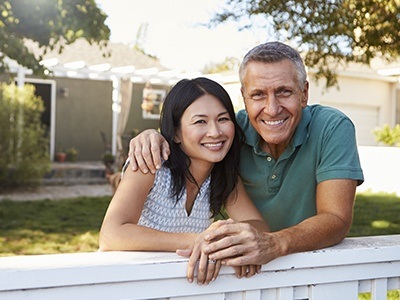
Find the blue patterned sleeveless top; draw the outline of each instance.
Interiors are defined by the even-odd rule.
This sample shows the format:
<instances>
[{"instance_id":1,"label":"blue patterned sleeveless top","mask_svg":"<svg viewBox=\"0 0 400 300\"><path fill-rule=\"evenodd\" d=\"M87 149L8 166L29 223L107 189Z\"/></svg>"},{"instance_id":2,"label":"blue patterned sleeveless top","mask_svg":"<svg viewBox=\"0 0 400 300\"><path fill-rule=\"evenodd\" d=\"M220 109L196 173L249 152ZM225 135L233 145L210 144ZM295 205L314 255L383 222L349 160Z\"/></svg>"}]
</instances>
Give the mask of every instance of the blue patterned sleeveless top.
<instances>
[{"instance_id":1,"label":"blue patterned sleeveless top","mask_svg":"<svg viewBox=\"0 0 400 300\"><path fill-rule=\"evenodd\" d=\"M186 233L200 233L209 227L212 222L209 199L210 199L210 184L211 176L209 176L201 186L193 205L190 215L188 215L185 207L186 197L186 188L177 202L176 197L172 197L172 179L170 169L163 167L155 173L155 180L144 205L138 225L144 226L158 230L167 232Z\"/></svg>"}]
</instances>

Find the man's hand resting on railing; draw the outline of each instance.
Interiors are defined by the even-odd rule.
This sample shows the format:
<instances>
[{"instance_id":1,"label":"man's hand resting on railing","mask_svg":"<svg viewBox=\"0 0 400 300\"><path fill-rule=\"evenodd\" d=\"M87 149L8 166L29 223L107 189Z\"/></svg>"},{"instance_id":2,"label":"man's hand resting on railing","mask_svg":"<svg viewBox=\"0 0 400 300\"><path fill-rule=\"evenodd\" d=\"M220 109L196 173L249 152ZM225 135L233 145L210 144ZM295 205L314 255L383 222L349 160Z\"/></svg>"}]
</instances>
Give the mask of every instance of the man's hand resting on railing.
<instances>
[{"instance_id":1,"label":"man's hand resting on railing","mask_svg":"<svg viewBox=\"0 0 400 300\"><path fill-rule=\"evenodd\" d=\"M229 219L204 236L209 243L203 250L212 260L221 260L222 265L233 266L262 265L267 263L280 256L281 255L280 244L275 237L275 234L266 232L261 232L259 231L249 224L239 222Z\"/></svg>"},{"instance_id":2,"label":"man's hand resting on railing","mask_svg":"<svg viewBox=\"0 0 400 300\"><path fill-rule=\"evenodd\" d=\"M189 261L187 271L187 277L189 282L193 282L196 268L198 269L197 279L198 283L202 283L206 279L207 283L216 279L209 276L215 276L209 268L211 263L215 262L217 272L218 275L221 265L230 265L234 267L236 276L237 278L250 277L260 272L261 268L261 264L256 262L240 264L229 264L224 255L231 255L232 250L230 251L226 249L220 253L216 252L209 252L212 249L218 249L218 245L224 246L224 238L228 238L221 233L225 227L231 224L239 225L240 227L247 228L255 232L257 231L250 225L245 223L236 222L230 219L229 220L219 221L212 224L204 235L203 234L196 239L193 249L180 249L175 252L184 257L189 257ZM222 259L215 259L210 257L209 254L210 253L215 257L219 255ZM208 269L207 267L207 263L204 257L208 257ZM250 248L253 244L249 243Z\"/></svg>"}]
</instances>

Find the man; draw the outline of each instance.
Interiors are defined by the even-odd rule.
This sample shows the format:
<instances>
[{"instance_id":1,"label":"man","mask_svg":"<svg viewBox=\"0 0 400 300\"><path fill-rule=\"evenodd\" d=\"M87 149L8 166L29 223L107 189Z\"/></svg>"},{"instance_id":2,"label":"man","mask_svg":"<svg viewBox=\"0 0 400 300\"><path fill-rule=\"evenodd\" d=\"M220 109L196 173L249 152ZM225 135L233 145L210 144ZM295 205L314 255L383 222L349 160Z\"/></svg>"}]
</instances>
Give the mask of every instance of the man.
<instances>
[{"instance_id":1,"label":"man","mask_svg":"<svg viewBox=\"0 0 400 300\"><path fill-rule=\"evenodd\" d=\"M304 65L299 53L292 48L280 42L270 42L258 46L249 51L243 60L239 70L242 94L246 109L238 112L236 118L246 136L246 140L242 150L239 172L247 191L271 228L271 232L258 232L250 226L231 220L225 221L211 234L207 238L207 243L202 249L213 260L221 260L224 265L239 266L253 264L264 264L278 257L292 253L317 249L337 244L346 236L351 226L356 186L364 181L357 150L354 126L347 116L335 109L318 105L307 105L309 85ZM130 155L134 171L138 167L143 171L155 171L154 165L161 166L160 149L165 160L168 156L168 146L154 129L130 142ZM195 262L189 260L189 268L192 273Z\"/></svg>"}]
</instances>

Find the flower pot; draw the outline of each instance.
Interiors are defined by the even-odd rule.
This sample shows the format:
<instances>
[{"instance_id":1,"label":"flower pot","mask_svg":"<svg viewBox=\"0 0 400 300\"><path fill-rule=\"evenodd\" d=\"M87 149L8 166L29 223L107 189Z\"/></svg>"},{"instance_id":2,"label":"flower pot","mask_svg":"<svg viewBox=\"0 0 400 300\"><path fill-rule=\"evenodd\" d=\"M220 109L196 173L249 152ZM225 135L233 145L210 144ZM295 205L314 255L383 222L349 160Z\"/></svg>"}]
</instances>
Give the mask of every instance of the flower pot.
<instances>
[{"instance_id":1,"label":"flower pot","mask_svg":"<svg viewBox=\"0 0 400 300\"><path fill-rule=\"evenodd\" d=\"M60 152L58 153L56 153L55 158L56 161L59 162L65 162L67 155L66 153Z\"/></svg>"}]
</instances>

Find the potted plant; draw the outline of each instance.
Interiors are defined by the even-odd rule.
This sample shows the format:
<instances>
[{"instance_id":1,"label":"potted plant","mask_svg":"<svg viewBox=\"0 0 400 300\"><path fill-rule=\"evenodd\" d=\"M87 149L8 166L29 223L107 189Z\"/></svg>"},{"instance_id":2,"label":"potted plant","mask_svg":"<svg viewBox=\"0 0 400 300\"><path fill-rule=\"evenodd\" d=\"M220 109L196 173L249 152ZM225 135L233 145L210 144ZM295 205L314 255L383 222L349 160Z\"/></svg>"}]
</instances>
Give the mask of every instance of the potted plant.
<instances>
[{"instance_id":1,"label":"potted plant","mask_svg":"<svg viewBox=\"0 0 400 300\"><path fill-rule=\"evenodd\" d=\"M66 157L67 161L72 162L76 162L78 154L78 150L76 148L72 147L68 149L67 149L66 153Z\"/></svg>"},{"instance_id":2,"label":"potted plant","mask_svg":"<svg viewBox=\"0 0 400 300\"><path fill-rule=\"evenodd\" d=\"M115 157L111 152L107 151L103 154L102 159L102 161L104 164L106 168L106 175L110 175L114 173L113 167L112 167L115 161Z\"/></svg>"},{"instance_id":3,"label":"potted plant","mask_svg":"<svg viewBox=\"0 0 400 300\"><path fill-rule=\"evenodd\" d=\"M67 155L67 153L63 151L60 151L56 153L55 156L55 161L60 162L65 162Z\"/></svg>"}]
</instances>

